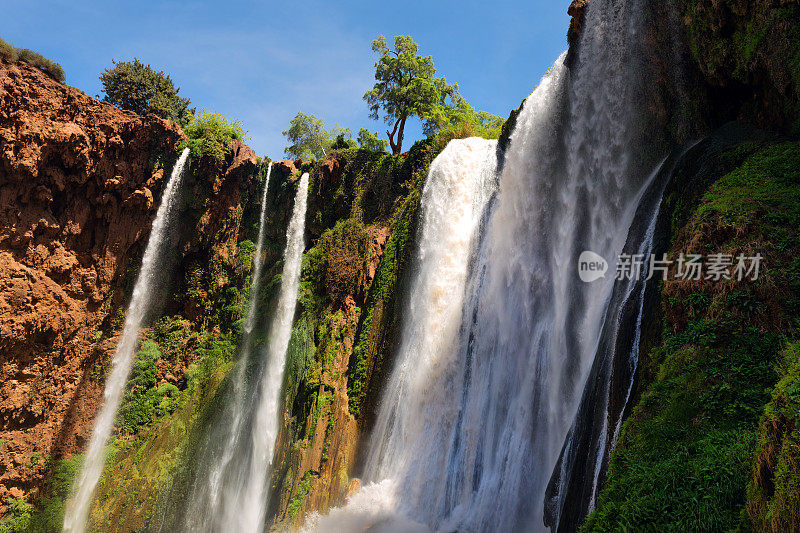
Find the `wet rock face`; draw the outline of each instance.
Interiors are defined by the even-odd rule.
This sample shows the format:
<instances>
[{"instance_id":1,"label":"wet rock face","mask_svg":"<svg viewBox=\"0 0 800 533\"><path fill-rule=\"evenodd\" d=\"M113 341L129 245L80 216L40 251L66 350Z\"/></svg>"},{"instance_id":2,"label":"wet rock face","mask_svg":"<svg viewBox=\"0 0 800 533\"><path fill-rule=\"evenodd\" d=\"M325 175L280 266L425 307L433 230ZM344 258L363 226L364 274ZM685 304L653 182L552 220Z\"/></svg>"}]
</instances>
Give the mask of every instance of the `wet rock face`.
<instances>
[{"instance_id":1,"label":"wet rock face","mask_svg":"<svg viewBox=\"0 0 800 533\"><path fill-rule=\"evenodd\" d=\"M135 267L165 182L164 167L171 168L175 158L175 148L184 136L177 126L154 116L142 117L94 100L78 90L60 85L39 71L24 64L11 65L0 60L0 444L0 499L29 492L44 474L46 456L73 452L89 434L91 420L102 392L102 362L114 350L114 342L97 332L110 330L110 316L122 303L127 269Z\"/></svg>"},{"instance_id":2,"label":"wet rock face","mask_svg":"<svg viewBox=\"0 0 800 533\"><path fill-rule=\"evenodd\" d=\"M572 17L567 36L569 45L572 46L576 43L582 31L585 18L585 14L590 0L573 0L568 9L568 15Z\"/></svg>"}]
</instances>

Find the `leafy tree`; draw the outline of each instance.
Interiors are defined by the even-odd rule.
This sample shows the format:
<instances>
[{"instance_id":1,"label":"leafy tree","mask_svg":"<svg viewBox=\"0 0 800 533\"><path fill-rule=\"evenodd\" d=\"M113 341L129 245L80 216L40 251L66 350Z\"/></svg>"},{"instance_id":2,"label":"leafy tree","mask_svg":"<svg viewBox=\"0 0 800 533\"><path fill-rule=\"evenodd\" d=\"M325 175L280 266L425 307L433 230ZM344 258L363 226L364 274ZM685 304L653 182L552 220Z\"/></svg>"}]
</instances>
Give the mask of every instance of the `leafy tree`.
<instances>
[{"instance_id":1,"label":"leafy tree","mask_svg":"<svg viewBox=\"0 0 800 533\"><path fill-rule=\"evenodd\" d=\"M379 138L377 132L374 133L365 128L361 128L358 134L357 141L360 148L363 149L375 152L382 152L386 151L387 141Z\"/></svg>"},{"instance_id":2,"label":"leafy tree","mask_svg":"<svg viewBox=\"0 0 800 533\"><path fill-rule=\"evenodd\" d=\"M183 143L182 147L188 146L191 150L194 157L208 156L219 162L223 160L225 156L231 149L231 143L234 139L242 141L248 136L240 120L229 120L217 112L208 112L204 110L196 116L192 120L184 129L189 140Z\"/></svg>"},{"instance_id":3,"label":"leafy tree","mask_svg":"<svg viewBox=\"0 0 800 533\"><path fill-rule=\"evenodd\" d=\"M100 79L103 86L104 100L122 109L133 111L141 115L153 113L160 117L174 121L183 127L187 126L192 120L195 109L189 107L191 101L187 98L183 98L178 95L180 89L176 87L170 77L162 71L155 71L149 64L145 65L135 57L132 62L122 62L112 61L115 67L107 69L101 74Z\"/></svg>"},{"instance_id":4,"label":"leafy tree","mask_svg":"<svg viewBox=\"0 0 800 533\"><path fill-rule=\"evenodd\" d=\"M359 147L356 141L349 137L349 131L338 134L331 148L333 150L337 150L353 148Z\"/></svg>"},{"instance_id":5,"label":"leafy tree","mask_svg":"<svg viewBox=\"0 0 800 533\"><path fill-rule=\"evenodd\" d=\"M418 46L410 36L395 36L393 49L388 46L385 37L381 36L372 42L372 49L380 56L375 65L375 86L363 96L370 106L371 118L378 119L382 109L387 124L393 124L392 130L386 132L394 155L401 153L405 126L407 119L414 115L425 121L438 105L442 105L447 98L458 94L458 87L447 83L444 77L434 78L436 70L431 56L423 57L418 54Z\"/></svg>"},{"instance_id":6,"label":"leafy tree","mask_svg":"<svg viewBox=\"0 0 800 533\"><path fill-rule=\"evenodd\" d=\"M484 111L476 111L459 93L451 97L452 103L435 105L423 124L423 131L428 138L438 134L449 136L456 132L463 132L471 136L478 136L486 138L498 138L504 123L503 118Z\"/></svg>"},{"instance_id":7,"label":"leafy tree","mask_svg":"<svg viewBox=\"0 0 800 533\"><path fill-rule=\"evenodd\" d=\"M305 159L321 159L333 148L337 138L341 135L343 140L351 135L348 129L336 127L331 130L326 130L323 121L312 114L299 113L291 120L289 129L282 132L292 144L285 149L286 156Z\"/></svg>"}]
</instances>

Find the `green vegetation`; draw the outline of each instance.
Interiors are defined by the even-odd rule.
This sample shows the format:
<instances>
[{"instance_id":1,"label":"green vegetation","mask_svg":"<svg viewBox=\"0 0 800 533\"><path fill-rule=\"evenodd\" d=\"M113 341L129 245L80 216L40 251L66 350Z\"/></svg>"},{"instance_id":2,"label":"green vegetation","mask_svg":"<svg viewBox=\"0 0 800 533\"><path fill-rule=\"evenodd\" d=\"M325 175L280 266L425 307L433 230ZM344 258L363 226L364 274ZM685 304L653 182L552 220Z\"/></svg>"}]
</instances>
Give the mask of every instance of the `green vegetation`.
<instances>
[{"instance_id":1,"label":"green vegetation","mask_svg":"<svg viewBox=\"0 0 800 533\"><path fill-rule=\"evenodd\" d=\"M12 63L20 61L28 64L42 71L49 76L60 83L65 83L66 79L65 73L61 65L46 58L37 52L23 48L16 48L0 38L0 58Z\"/></svg>"},{"instance_id":2,"label":"green vegetation","mask_svg":"<svg viewBox=\"0 0 800 533\"><path fill-rule=\"evenodd\" d=\"M137 530L144 528L163 497L164 489L172 483L177 473L193 467L189 463L192 450L196 448L202 423L219 404L219 392L225 376L230 368L235 346L229 337L194 332L183 319L163 318L148 335L153 339L144 342L127 388L126 399L146 416L125 417L125 425L115 438L115 459L108 462L97 490L98 498L92 510L91 520L93 524L118 524L116 529ZM173 386L174 394L163 397L159 392L165 385L159 386L150 378L154 369L145 367L143 363L158 360L157 354L166 359L187 353L191 362L180 377L181 389ZM158 404L159 398L170 401L168 408ZM173 367L179 366L178 359L174 359ZM138 412L130 407L125 412Z\"/></svg>"},{"instance_id":3,"label":"green vegetation","mask_svg":"<svg viewBox=\"0 0 800 533\"><path fill-rule=\"evenodd\" d=\"M760 426L754 464L752 468L751 481L747 491L747 512L753 531L800 531L800 343L794 342L787 347L777 369L778 374L783 376L773 391L770 403L766 407Z\"/></svg>"},{"instance_id":4,"label":"green vegetation","mask_svg":"<svg viewBox=\"0 0 800 533\"><path fill-rule=\"evenodd\" d=\"M739 118L746 117L756 123L800 134L800 6L795 2L739 2L735 0L723 0L716 2L705 0L681 0L677 3L687 25L686 32L691 52L701 70L712 85L725 88L730 87L737 91L730 94L730 101L721 106L717 101L713 108L723 108L736 104ZM736 101L743 94L751 95L741 101Z\"/></svg>"},{"instance_id":5,"label":"green vegetation","mask_svg":"<svg viewBox=\"0 0 800 533\"><path fill-rule=\"evenodd\" d=\"M9 498L5 506L5 516L0 523L0 533L34 533L60 531L63 524L65 502L70 492L73 481L83 457L75 454L70 460L54 460L46 458L46 464L50 474L42 490L43 495L37 502L36 506L30 504L21 498Z\"/></svg>"},{"instance_id":6,"label":"green vegetation","mask_svg":"<svg viewBox=\"0 0 800 533\"><path fill-rule=\"evenodd\" d=\"M662 342L641 361L643 381L641 399L625 424L617 449L613 452L606 484L593 514L587 519L582 531L669 529L679 531L722 531L739 527L783 531L782 525L797 524L795 487L800 484L792 431L780 431L777 420L795 420L797 412L791 403L797 372L795 340L800 330L796 314L800 306L800 204L800 144L787 143L768 146L744 145L723 155L721 164L734 168L714 182L691 213L687 224L675 234L670 255L683 252L763 254L764 263L758 281L727 281L719 283L670 280L664 284ZM672 202L677 209L686 205Z\"/></svg>"},{"instance_id":7,"label":"green vegetation","mask_svg":"<svg viewBox=\"0 0 800 533\"><path fill-rule=\"evenodd\" d=\"M345 143L344 149L351 146L346 143L345 137L349 137L349 131L338 126L330 130L326 130L322 120L313 115L300 112L291 120L289 129L281 132L292 145L285 148L286 156L308 160L321 159L331 150L337 148L342 148L341 143ZM338 142L340 136L342 141Z\"/></svg>"},{"instance_id":8,"label":"green vegetation","mask_svg":"<svg viewBox=\"0 0 800 533\"><path fill-rule=\"evenodd\" d=\"M357 139L359 148L370 151L382 153L386 151L387 145L387 141L380 138L377 132L374 133L365 128L360 128Z\"/></svg>"},{"instance_id":9,"label":"green vegetation","mask_svg":"<svg viewBox=\"0 0 800 533\"><path fill-rule=\"evenodd\" d=\"M175 406L175 399L179 395L179 391L175 385L167 383L157 386L157 367L162 354L157 343L147 340L142 343L141 349L136 356L126 390L122 400L122 404L118 412L117 425L123 434L134 434L163 416L171 414Z\"/></svg>"},{"instance_id":10,"label":"green vegetation","mask_svg":"<svg viewBox=\"0 0 800 533\"><path fill-rule=\"evenodd\" d=\"M202 110L198 115L193 117L191 122L183 129L189 140L182 143L180 148L189 147L194 158L209 157L217 162L221 162L232 149L231 144L233 140L244 141L248 133L243 129L243 123L238 120L228 120L219 113Z\"/></svg>"},{"instance_id":11,"label":"green vegetation","mask_svg":"<svg viewBox=\"0 0 800 533\"><path fill-rule=\"evenodd\" d=\"M452 105L438 105L434 107L424 125L423 131L429 137L441 135L450 139L476 136L491 139L499 138L505 120L498 116L482 111L476 111L461 95L455 94L452 99Z\"/></svg>"},{"instance_id":12,"label":"green vegetation","mask_svg":"<svg viewBox=\"0 0 800 533\"><path fill-rule=\"evenodd\" d=\"M444 77L434 78L436 70L431 56L423 57L418 54L418 45L410 36L395 36L393 49L389 47L384 36L380 37L372 42L372 49L380 56L375 64L375 86L364 95L364 100L370 105L371 118L378 120L382 112L387 123L393 125L392 130L386 131L393 154L401 154L405 125L408 118L416 116L423 120L427 120L436 107L444 104L446 98L456 95L459 87L447 83Z\"/></svg>"},{"instance_id":13,"label":"green vegetation","mask_svg":"<svg viewBox=\"0 0 800 533\"><path fill-rule=\"evenodd\" d=\"M314 476L312 472L308 470L302 477L295 495L289 503L288 508L288 513L291 518L295 519L303 506L310 491Z\"/></svg>"},{"instance_id":14,"label":"green vegetation","mask_svg":"<svg viewBox=\"0 0 800 533\"><path fill-rule=\"evenodd\" d=\"M191 123L194 113L194 108L189 109L190 99L178 96L180 89L175 86L170 76L162 71L157 71L135 58L133 61L123 62L112 61L114 66L105 70L99 77L105 94L103 99L119 108L135 112L141 115L153 114L175 122L184 127Z\"/></svg>"}]
</instances>

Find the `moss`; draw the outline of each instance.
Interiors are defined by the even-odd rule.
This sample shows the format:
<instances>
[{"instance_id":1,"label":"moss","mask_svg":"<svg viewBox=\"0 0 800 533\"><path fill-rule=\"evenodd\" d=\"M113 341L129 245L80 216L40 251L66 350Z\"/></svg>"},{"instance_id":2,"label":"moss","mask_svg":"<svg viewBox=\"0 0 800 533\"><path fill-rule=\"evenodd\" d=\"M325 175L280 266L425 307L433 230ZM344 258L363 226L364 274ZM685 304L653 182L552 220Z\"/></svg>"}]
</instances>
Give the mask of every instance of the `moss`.
<instances>
[{"instance_id":1,"label":"moss","mask_svg":"<svg viewBox=\"0 0 800 533\"><path fill-rule=\"evenodd\" d=\"M784 509L779 497L773 500L752 483L748 493L755 451L770 448L769 416L758 425L768 403L782 397L783 381L772 391L784 370L775 371L783 349L798 333L794 303L800 295L796 258L800 253L800 206L795 199L800 197L800 144L787 143L757 147L747 146L726 155L738 162L729 170L712 184L697 203L673 201L671 205L679 209L691 204L688 220L672 238L671 257L679 252L763 254L764 263L758 280L713 282L669 280L663 289L663 331L661 344L644 357L640 400L626 421L617 447L612 455L605 488L601 491L596 508L582 527L583 532L627 529L704 530L728 530L741 526L742 511L747 506L757 523L770 507ZM780 477L781 467L766 461L771 466L757 470L763 479Z\"/></svg>"},{"instance_id":2,"label":"moss","mask_svg":"<svg viewBox=\"0 0 800 533\"><path fill-rule=\"evenodd\" d=\"M186 372L184 390L170 398L170 412L159 417L157 411L153 422L147 427L140 428L134 439L118 435L116 441L117 450L113 461L108 461L102 478L98 485L96 501L91 514L91 522L96 525L103 524L103 531L120 531L141 530L147 525L165 490L182 470L191 469L189 462L205 421L219 404L218 392L231 366L231 360L235 347L229 339L206 335L196 336L195 359ZM164 385L149 390L163 392ZM167 385L170 391L177 391L176 387Z\"/></svg>"},{"instance_id":3,"label":"moss","mask_svg":"<svg viewBox=\"0 0 800 533\"><path fill-rule=\"evenodd\" d=\"M365 310L366 315L361 325L348 370L348 395L350 412L357 418L361 416L363 405L368 393L368 377L388 354L388 343L381 343L379 337L388 333L390 316L384 314L384 307L398 301L399 295L395 290L400 280L403 270L410 257L410 246L415 230L421 190L420 186L407 199L401 211L378 267Z\"/></svg>"},{"instance_id":4,"label":"moss","mask_svg":"<svg viewBox=\"0 0 800 533\"><path fill-rule=\"evenodd\" d=\"M800 6L763 1L742 2L738 0L714 2L706 0L680 0L679 4L686 27L690 51L710 86L727 90L724 103L716 99L714 107L721 108L733 105L727 118L744 117L763 126L789 130L800 118L800 49Z\"/></svg>"},{"instance_id":5,"label":"moss","mask_svg":"<svg viewBox=\"0 0 800 533\"><path fill-rule=\"evenodd\" d=\"M310 471L305 473L301 479L294 497L290 500L288 507L288 514L293 519L297 517L302 508L311 489L315 473Z\"/></svg>"},{"instance_id":6,"label":"moss","mask_svg":"<svg viewBox=\"0 0 800 533\"><path fill-rule=\"evenodd\" d=\"M751 479L747 492L746 524L756 531L800 531L800 343L794 342L787 347L776 371L783 376L772 392L771 400L765 409L760 423L754 464L751 471Z\"/></svg>"}]
</instances>

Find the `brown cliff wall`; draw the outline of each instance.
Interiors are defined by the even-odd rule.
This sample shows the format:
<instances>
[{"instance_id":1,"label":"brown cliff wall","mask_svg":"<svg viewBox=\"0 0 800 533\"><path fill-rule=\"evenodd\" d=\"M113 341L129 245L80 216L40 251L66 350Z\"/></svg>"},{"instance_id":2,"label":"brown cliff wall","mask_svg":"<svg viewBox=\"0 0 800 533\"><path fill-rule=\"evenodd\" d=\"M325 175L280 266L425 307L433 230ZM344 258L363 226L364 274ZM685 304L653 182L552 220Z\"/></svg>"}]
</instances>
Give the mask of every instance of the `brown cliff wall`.
<instances>
[{"instance_id":1,"label":"brown cliff wall","mask_svg":"<svg viewBox=\"0 0 800 533\"><path fill-rule=\"evenodd\" d=\"M48 457L59 458L83 450L102 394L103 381L155 211L184 135L176 124L152 116L142 117L90 98L78 90L60 85L32 67L0 61L0 499L33 494L48 473ZM237 266L239 241L250 236L259 205L253 199L257 186L258 161L252 149L236 140L224 161L194 160L183 184L184 212L176 232L178 247L173 260L170 293L161 312L180 310L197 330L220 323L222 317L214 312L216 303L242 284ZM185 367L192 363L191 347L183 357L162 363L158 380L180 385ZM186 291L192 267L201 270L206 278Z\"/></svg>"},{"instance_id":2,"label":"brown cliff wall","mask_svg":"<svg viewBox=\"0 0 800 533\"><path fill-rule=\"evenodd\" d=\"M0 498L29 491L44 474L44 456L72 451L84 443L102 388L92 374L95 365L112 351L114 342L94 343L92 338L122 301L125 271L134 266L157 206L157 200L175 156L175 147L183 135L176 125L152 116L142 117L94 100L75 89L63 86L30 66L0 62L0 444Z\"/></svg>"}]
</instances>

